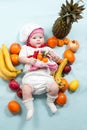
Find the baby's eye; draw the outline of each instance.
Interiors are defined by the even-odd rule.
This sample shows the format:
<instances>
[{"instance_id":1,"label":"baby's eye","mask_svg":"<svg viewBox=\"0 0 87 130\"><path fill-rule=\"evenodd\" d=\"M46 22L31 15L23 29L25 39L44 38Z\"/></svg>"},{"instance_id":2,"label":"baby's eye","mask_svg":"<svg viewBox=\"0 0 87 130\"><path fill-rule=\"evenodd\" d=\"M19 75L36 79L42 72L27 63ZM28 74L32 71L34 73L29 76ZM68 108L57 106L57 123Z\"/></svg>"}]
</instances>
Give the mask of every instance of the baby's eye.
<instances>
[{"instance_id":1,"label":"baby's eye","mask_svg":"<svg viewBox=\"0 0 87 130\"><path fill-rule=\"evenodd\" d=\"M33 37L33 39L36 39L36 37Z\"/></svg>"},{"instance_id":2,"label":"baby's eye","mask_svg":"<svg viewBox=\"0 0 87 130\"><path fill-rule=\"evenodd\" d=\"M41 39L43 37L38 37Z\"/></svg>"}]
</instances>

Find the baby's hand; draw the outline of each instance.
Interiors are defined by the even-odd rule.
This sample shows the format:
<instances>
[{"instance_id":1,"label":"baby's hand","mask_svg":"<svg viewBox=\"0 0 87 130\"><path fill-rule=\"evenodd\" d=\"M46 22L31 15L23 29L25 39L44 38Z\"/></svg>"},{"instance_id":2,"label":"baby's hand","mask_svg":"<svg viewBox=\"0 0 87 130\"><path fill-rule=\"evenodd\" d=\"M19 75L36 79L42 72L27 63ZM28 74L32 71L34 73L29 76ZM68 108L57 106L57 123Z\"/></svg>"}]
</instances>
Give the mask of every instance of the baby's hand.
<instances>
[{"instance_id":1,"label":"baby's hand","mask_svg":"<svg viewBox=\"0 0 87 130\"><path fill-rule=\"evenodd\" d=\"M34 65L37 61L38 60L32 57L28 59L28 63L32 65Z\"/></svg>"},{"instance_id":2,"label":"baby's hand","mask_svg":"<svg viewBox=\"0 0 87 130\"><path fill-rule=\"evenodd\" d=\"M52 51L49 51L49 55L50 57L53 61L57 62L59 58L59 56L55 55L57 54Z\"/></svg>"},{"instance_id":3,"label":"baby's hand","mask_svg":"<svg viewBox=\"0 0 87 130\"><path fill-rule=\"evenodd\" d=\"M42 62L44 61L37 60L37 63L34 65L36 65L40 68L48 67L47 63Z\"/></svg>"}]
</instances>

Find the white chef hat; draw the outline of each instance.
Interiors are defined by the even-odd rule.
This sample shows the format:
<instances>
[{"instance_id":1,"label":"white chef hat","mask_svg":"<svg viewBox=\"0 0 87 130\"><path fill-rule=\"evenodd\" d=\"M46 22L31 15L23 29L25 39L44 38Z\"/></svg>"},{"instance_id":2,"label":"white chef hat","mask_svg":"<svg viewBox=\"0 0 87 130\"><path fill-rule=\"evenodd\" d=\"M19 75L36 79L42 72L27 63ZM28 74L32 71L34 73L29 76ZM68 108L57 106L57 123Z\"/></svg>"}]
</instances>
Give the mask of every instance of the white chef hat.
<instances>
[{"instance_id":1,"label":"white chef hat","mask_svg":"<svg viewBox=\"0 0 87 130\"><path fill-rule=\"evenodd\" d=\"M26 42L31 33L36 29L44 29L42 27L36 24L26 24L25 27L24 25L20 31L20 41L22 42Z\"/></svg>"}]
</instances>

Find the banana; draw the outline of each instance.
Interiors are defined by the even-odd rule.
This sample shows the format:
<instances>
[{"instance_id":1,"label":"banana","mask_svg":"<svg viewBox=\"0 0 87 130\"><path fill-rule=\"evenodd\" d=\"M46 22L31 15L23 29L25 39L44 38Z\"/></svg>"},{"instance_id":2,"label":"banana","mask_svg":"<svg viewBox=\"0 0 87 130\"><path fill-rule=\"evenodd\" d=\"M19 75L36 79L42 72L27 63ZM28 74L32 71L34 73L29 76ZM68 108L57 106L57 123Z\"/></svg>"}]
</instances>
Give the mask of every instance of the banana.
<instances>
[{"instance_id":1,"label":"banana","mask_svg":"<svg viewBox=\"0 0 87 130\"><path fill-rule=\"evenodd\" d=\"M63 76L61 76L64 68L67 63L67 58L64 58L62 62L59 66L57 70L53 75L53 76L55 80L59 86L60 89L61 87L62 89L63 85L61 81L61 77Z\"/></svg>"},{"instance_id":2,"label":"banana","mask_svg":"<svg viewBox=\"0 0 87 130\"><path fill-rule=\"evenodd\" d=\"M62 62L59 66L57 70L56 71L53 76L54 76L55 80L56 79L59 77L60 78L62 74L64 68L67 63L67 58L64 58Z\"/></svg>"},{"instance_id":3,"label":"banana","mask_svg":"<svg viewBox=\"0 0 87 130\"><path fill-rule=\"evenodd\" d=\"M8 70L14 72L12 71L17 71L17 70L13 65L11 61L9 52L7 47L4 43L2 46L2 50L5 62L8 69Z\"/></svg>"},{"instance_id":4,"label":"banana","mask_svg":"<svg viewBox=\"0 0 87 130\"><path fill-rule=\"evenodd\" d=\"M4 79L5 80L9 80L1 71L0 69L0 78Z\"/></svg>"},{"instance_id":5,"label":"banana","mask_svg":"<svg viewBox=\"0 0 87 130\"><path fill-rule=\"evenodd\" d=\"M3 74L7 77L10 78L14 78L18 75L17 71L13 72L9 71L6 67L6 66L3 55L1 48L0 50L0 69Z\"/></svg>"},{"instance_id":6,"label":"banana","mask_svg":"<svg viewBox=\"0 0 87 130\"><path fill-rule=\"evenodd\" d=\"M22 73L24 71L21 69L16 71L17 75Z\"/></svg>"},{"instance_id":7,"label":"banana","mask_svg":"<svg viewBox=\"0 0 87 130\"><path fill-rule=\"evenodd\" d=\"M0 78L5 79L3 80L8 80L8 81L12 79L14 79L10 77L10 78L5 75L1 72L1 69L0 71Z\"/></svg>"}]
</instances>

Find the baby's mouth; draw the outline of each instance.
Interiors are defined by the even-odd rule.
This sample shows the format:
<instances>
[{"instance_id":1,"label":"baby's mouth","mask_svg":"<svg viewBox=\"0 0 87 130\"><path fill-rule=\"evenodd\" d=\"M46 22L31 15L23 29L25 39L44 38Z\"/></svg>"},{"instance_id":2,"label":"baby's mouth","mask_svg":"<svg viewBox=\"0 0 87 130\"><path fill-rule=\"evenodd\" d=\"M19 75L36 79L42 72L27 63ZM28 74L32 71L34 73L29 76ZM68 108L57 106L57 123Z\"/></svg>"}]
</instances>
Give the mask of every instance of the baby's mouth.
<instances>
[{"instance_id":1,"label":"baby's mouth","mask_svg":"<svg viewBox=\"0 0 87 130\"><path fill-rule=\"evenodd\" d=\"M42 43L38 42L37 45L41 44Z\"/></svg>"}]
</instances>

